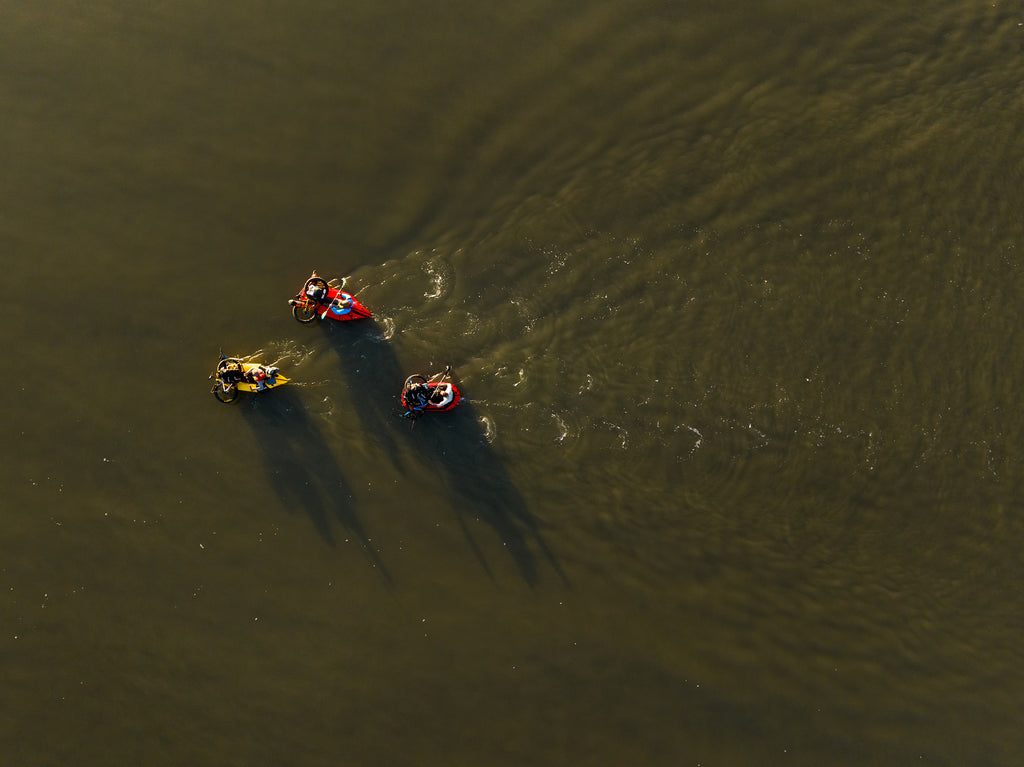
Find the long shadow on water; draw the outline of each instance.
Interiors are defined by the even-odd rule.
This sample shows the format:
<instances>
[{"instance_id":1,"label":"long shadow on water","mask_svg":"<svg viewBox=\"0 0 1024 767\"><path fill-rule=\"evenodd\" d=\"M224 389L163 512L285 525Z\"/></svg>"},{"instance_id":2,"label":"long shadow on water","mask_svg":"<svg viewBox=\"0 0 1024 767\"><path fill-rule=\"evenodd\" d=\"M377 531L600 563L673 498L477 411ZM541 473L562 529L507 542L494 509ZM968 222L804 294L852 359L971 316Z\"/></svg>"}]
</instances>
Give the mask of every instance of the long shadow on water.
<instances>
[{"instance_id":1,"label":"long shadow on water","mask_svg":"<svg viewBox=\"0 0 1024 767\"><path fill-rule=\"evenodd\" d=\"M424 415L410 430L410 438L417 442L417 453L432 463L447 482L458 521L473 551L484 570L493 578L493 574L480 547L476 542L467 522L474 519L487 523L500 538L526 582L533 586L539 580L538 552L565 584L568 580L553 553L544 541L537 522L526 502L488 441L472 403L465 397L454 410L446 413Z\"/></svg>"},{"instance_id":2,"label":"long shadow on water","mask_svg":"<svg viewBox=\"0 0 1024 767\"><path fill-rule=\"evenodd\" d=\"M478 562L493 580L493 573L468 524L473 518L486 522L500 538L527 583L534 585L538 578L537 549L565 583L567 578L541 535L536 521L523 498L488 442L472 404L466 398L451 412L425 416L415 423L397 418L402 411L397 395L407 375L391 346L371 321L359 322L357 327L338 327L338 323L323 323L325 333L338 356L342 371L347 379L354 406L365 430L373 435L400 469L397 438L412 439L418 456L432 465L448 486L458 522Z\"/></svg>"},{"instance_id":3,"label":"long shadow on water","mask_svg":"<svg viewBox=\"0 0 1024 767\"><path fill-rule=\"evenodd\" d=\"M352 491L328 444L295 392L285 388L260 395L256 401L239 403L263 453L270 482L286 507L291 510L302 508L327 544L336 546L334 525L339 524L361 545L372 564L386 582L391 583L391 577L372 545L352 507Z\"/></svg>"},{"instance_id":4,"label":"long shadow on water","mask_svg":"<svg viewBox=\"0 0 1024 767\"><path fill-rule=\"evenodd\" d=\"M395 437L396 404L391 392L394 387L400 388L405 377L393 349L373 319L348 323L320 322L324 333L339 359L341 370L346 379L353 406L365 432L373 437L397 467L400 463L400 454Z\"/></svg>"}]
</instances>

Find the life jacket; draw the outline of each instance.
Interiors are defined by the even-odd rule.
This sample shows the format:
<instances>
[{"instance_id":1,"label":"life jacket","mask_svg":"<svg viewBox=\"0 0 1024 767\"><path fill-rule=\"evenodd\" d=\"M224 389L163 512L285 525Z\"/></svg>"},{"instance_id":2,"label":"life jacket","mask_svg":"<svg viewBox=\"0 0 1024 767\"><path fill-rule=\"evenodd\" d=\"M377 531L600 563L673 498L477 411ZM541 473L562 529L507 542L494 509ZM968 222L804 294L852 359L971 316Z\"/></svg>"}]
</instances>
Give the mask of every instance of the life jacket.
<instances>
[{"instance_id":1,"label":"life jacket","mask_svg":"<svg viewBox=\"0 0 1024 767\"><path fill-rule=\"evenodd\" d=\"M342 293L338 295L331 307L332 312L338 315L346 314L352 311L353 303L351 296Z\"/></svg>"}]
</instances>

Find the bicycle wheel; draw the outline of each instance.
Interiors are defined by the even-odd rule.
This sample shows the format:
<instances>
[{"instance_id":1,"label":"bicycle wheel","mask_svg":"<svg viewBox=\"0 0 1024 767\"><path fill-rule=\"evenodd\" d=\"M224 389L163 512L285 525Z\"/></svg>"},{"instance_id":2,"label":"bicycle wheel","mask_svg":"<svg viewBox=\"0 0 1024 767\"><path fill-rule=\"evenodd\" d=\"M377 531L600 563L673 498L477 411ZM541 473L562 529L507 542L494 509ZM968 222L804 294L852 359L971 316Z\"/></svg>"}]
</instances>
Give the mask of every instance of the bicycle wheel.
<instances>
[{"instance_id":1,"label":"bicycle wheel","mask_svg":"<svg viewBox=\"0 0 1024 767\"><path fill-rule=\"evenodd\" d=\"M226 387L218 380L215 384L212 391L217 400L225 404L229 404L235 401L239 393L238 385L231 385Z\"/></svg>"},{"instance_id":2,"label":"bicycle wheel","mask_svg":"<svg viewBox=\"0 0 1024 767\"><path fill-rule=\"evenodd\" d=\"M322 278L318 277L315 277L308 280L303 290L303 294L307 295L308 288L312 285L322 289L326 292L330 290L330 286L328 282Z\"/></svg>"},{"instance_id":3,"label":"bicycle wheel","mask_svg":"<svg viewBox=\"0 0 1024 767\"><path fill-rule=\"evenodd\" d=\"M299 322L305 324L309 323L315 320L317 316L317 305L313 302L305 299L304 301L295 303L292 308L292 312L295 319Z\"/></svg>"}]
</instances>

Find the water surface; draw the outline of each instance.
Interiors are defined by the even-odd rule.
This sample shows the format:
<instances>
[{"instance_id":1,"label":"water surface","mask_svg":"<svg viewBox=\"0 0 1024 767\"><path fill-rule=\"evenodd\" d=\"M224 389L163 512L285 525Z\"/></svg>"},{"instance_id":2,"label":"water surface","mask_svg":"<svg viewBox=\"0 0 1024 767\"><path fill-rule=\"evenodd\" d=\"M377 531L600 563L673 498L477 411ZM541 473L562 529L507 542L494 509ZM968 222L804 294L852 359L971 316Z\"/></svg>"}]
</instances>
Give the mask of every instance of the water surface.
<instances>
[{"instance_id":1,"label":"water surface","mask_svg":"<svg viewBox=\"0 0 1024 767\"><path fill-rule=\"evenodd\" d=\"M0 6L0 244L5 260L0 331L7 366L0 536L0 754L6 764L1017 765L1022 755L1022 472L1015 450L1024 433L1015 395L1024 360L1016 313L1022 299L1024 14L1008 3L618 2L475 4L276 2L61 2ZM299 326L284 304L313 268L348 281L377 317L371 322ZM220 351L279 363L295 385L227 408L213 400L206 382ZM396 417L402 379L450 365L469 400L452 414L411 424Z\"/></svg>"}]
</instances>

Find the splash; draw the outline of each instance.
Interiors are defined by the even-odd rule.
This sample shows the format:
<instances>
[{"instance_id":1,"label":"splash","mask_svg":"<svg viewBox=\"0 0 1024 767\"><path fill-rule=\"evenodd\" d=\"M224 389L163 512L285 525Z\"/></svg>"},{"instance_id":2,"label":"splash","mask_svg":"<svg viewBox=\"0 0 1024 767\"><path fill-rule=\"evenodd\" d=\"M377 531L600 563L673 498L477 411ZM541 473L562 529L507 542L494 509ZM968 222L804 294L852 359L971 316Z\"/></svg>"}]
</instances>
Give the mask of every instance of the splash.
<instances>
[{"instance_id":1,"label":"splash","mask_svg":"<svg viewBox=\"0 0 1024 767\"><path fill-rule=\"evenodd\" d=\"M493 445L497 435L497 431L493 419L487 416L479 416L478 421L483 431L483 435L488 444Z\"/></svg>"},{"instance_id":2,"label":"splash","mask_svg":"<svg viewBox=\"0 0 1024 767\"><path fill-rule=\"evenodd\" d=\"M296 367L300 366L308 359L315 354L315 349L302 346L292 339L282 339L268 343L267 348L261 348L247 355L239 357L245 361L257 361L264 356L270 356L274 359L266 364L281 367L281 366Z\"/></svg>"},{"instance_id":3,"label":"splash","mask_svg":"<svg viewBox=\"0 0 1024 767\"><path fill-rule=\"evenodd\" d=\"M620 440L620 449L627 449L629 442L629 431L625 428L619 425L606 420L603 420L605 426L611 430L617 433Z\"/></svg>"},{"instance_id":4,"label":"splash","mask_svg":"<svg viewBox=\"0 0 1024 767\"><path fill-rule=\"evenodd\" d=\"M440 258L435 258L423 264L423 269L428 275L430 279L432 290L424 293L424 298L433 299L439 298L445 294L450 283L451 268L445 261Z\"/></svg>"},{"instance_id":5,"label":"splash","mask_svg":"<svg viewBox=\"0 0 1024 767\"><path fill-rule=\"evenodd\" d=\"M553 440L557 443L561 444L569 434L569 430L567 425L563 419L556 413L552 413L551 416L555 420L556 425L560 432L558 436Z\"/></svg>"}]
</instances>

